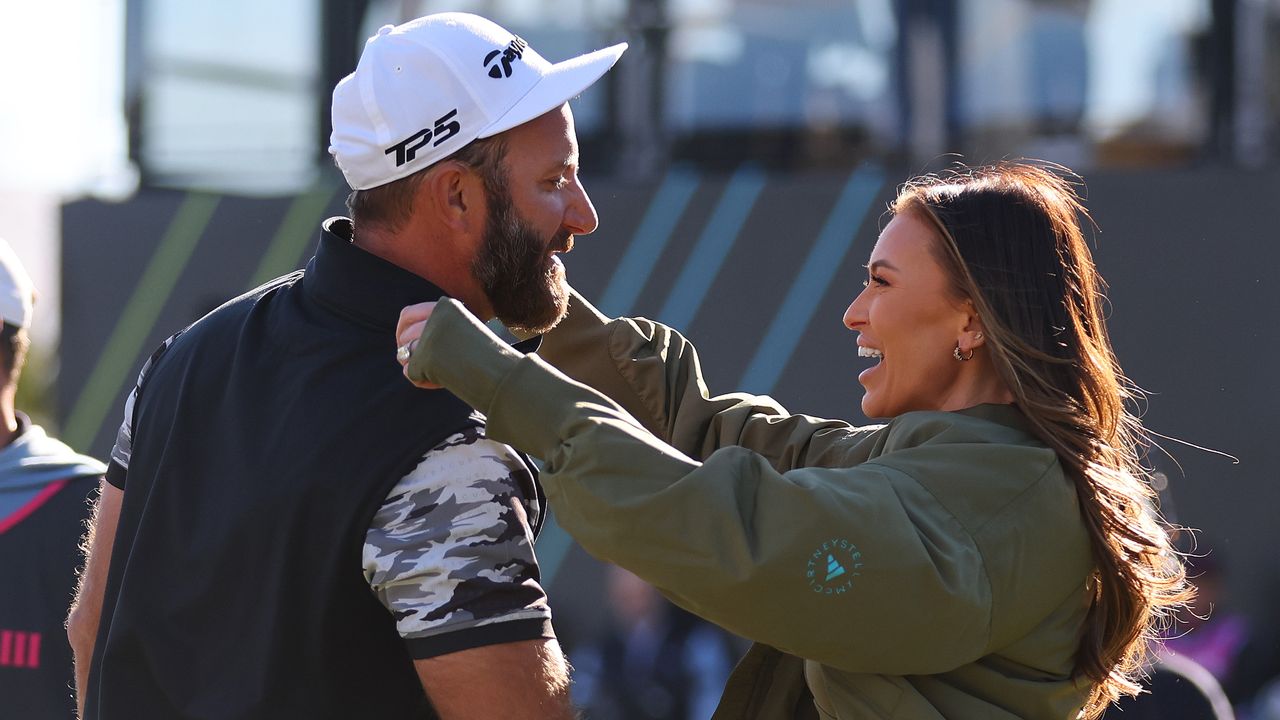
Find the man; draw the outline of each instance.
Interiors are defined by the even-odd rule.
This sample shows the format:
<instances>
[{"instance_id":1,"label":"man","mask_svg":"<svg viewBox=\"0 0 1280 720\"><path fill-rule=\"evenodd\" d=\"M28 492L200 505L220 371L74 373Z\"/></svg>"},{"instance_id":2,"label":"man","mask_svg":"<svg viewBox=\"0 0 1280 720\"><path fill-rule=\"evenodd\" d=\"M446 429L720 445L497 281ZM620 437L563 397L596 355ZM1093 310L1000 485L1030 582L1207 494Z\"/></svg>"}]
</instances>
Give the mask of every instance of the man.
<instances>
[{"instance_id":1,"label":"man","mask_svg":"<svg viewBox=\"0 0 1280 720\"><path fill-rule=\"evenodd\" d=\"M37 720L69 717L73 711L71 650L63 640L64 608L74 589L79 553L77 546L90 512L89 498L106 468L98 461L74 452L15 409L15 395L29 345L28 329L32 320L34 291L28 275L10 246L0 239L0 416L0 716Z\"/></svg>"},{"instance_id":2,"label":"man","mask_svg":"<svg viewBox=\"0 0 1280 720\"><path fill-rule=\"evenodd\" d=\"M604 566L604 584L607 613L605 628L574 651L575 676L573 686L574 699L588 717L621 720L706 720L713 715L738 654L727 633L670 603L651 585L624 568L611 564Z\"/></svg>"},{"instance_id":3,"label":"man","mask_svg":"<svg viewBox=\"0 0 1280 720\"><path fill-rule=\"evenodd\" d=\"M351 187L351 219L329 219L310 265L231 301L166 342L148 362L131 397L107 475L86 569L68 629L77 658L77 687L87 718L352 718L356 717L569 718L567 669L553 633L531 546L543 507L530 464L513 450L484 438L482 420L451 395L419 393L402 381L390 337L402 305L447 294L465 302L477 315L535 331L556 322L565 310L563 269L554 255L597 226L595 212L577 177L577 144L568 102L606 72L626 48L622 44L552 66L511 33L473 14L446 13L379 30L367 43L357 69L334 89L331 151Z\"/></svg>"}]
</instances>

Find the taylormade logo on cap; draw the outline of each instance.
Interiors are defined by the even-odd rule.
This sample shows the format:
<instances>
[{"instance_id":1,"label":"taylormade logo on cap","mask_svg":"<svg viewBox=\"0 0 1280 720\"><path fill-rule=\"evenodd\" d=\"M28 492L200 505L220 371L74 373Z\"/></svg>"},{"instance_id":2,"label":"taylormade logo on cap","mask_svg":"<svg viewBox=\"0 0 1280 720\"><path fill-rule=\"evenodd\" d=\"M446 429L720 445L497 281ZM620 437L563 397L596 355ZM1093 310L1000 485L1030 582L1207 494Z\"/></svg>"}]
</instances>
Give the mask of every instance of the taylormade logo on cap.
<instances>
[{"instance_id":1,"label":"taylormade logo on cap","mask_svg":"<svg viewBox=\"0 0 1280 720\"><path fill-rule=\"evenodd\" d=\"M487 19L466 13L443 13L426 16L398 26L384 26L368 40L355 71L338 83L333 94L332 116L333 126L329 150L352 189L369 189L403 178L453 154L477 138L489 137L536 118L580 94L611 68L627 47L625 42L553 65L539 55L526 42Z\"/></svg>"}]
</instances>

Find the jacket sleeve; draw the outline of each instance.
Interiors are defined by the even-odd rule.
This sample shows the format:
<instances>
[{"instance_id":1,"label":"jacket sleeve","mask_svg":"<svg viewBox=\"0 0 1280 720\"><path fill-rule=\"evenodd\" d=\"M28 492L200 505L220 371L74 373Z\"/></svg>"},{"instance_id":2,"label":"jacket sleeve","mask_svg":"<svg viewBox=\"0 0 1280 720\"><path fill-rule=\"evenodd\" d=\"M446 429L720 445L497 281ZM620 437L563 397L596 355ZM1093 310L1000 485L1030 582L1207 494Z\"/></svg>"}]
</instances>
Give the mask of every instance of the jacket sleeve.
<instances>
[{"instance_id":1,"label":"jacket sleeve","mask_svg":"<svg viewBox=\"0 0 1280 720\"><path fill-rule=\"evenodd\" d=\"M742 447L724 447L699 462L648 433L633 416L595 390L570 380L537 357L524 357L504 346L455 302L441 301L409 365L410 377L441 383L488 416L488 434L545 459L542 480L559 523L593 555L631 569L687 609L740 635L844 671L900 674L931 673L953 668L983 655L989 634L990 588L974 541L923 487L897 470L872 461L852 468L801 468L779 472L765 457Z\"/></svg>"},{"instance_id":2,"label":"jacket sleeve","mask_svg":"<svg viewBox=\"0 0 1280 720\"><path fill-rule=\"evenodd\" d=\"M574 290L571 294L570 310L563 322L545 336L538 355L569 377L590 386L617 402L649 431L693 458L705 458L719 448L736 445L752 448L779 470L805 466L840 466L859 462L864 451L853 446L880 426L856 428L844 422L790 414L771 397L736 393L711 397L704 379L696 349L688 339L665 325L641 318L608 319Z\"/></svg>"}]
</instances>

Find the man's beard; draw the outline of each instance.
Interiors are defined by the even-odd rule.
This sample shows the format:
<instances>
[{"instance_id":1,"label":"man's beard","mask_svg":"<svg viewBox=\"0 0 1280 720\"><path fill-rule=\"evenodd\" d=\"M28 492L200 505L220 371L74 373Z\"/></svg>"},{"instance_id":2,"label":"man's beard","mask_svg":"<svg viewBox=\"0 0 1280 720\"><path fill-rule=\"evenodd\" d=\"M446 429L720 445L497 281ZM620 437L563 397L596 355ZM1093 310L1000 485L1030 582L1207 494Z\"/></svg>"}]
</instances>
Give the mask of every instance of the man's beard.
<instances>
[{"instance_id":1,"label":"man's beard","mask_svg":"<svg viewBox=\"0 0 1280 720\"><path fill-rule=\"evenodd\" d=\"M563 230L549 241L544 239L516 213L507 190L503 187L490 191L487 224L482 244L472 265L472 272L484 291L497 318L510 328L520 332L540 334L554 327L565 315L569 302L563 267L549 256L550 249L567 250L570 234Z\"/></svg>"}]
</instances>

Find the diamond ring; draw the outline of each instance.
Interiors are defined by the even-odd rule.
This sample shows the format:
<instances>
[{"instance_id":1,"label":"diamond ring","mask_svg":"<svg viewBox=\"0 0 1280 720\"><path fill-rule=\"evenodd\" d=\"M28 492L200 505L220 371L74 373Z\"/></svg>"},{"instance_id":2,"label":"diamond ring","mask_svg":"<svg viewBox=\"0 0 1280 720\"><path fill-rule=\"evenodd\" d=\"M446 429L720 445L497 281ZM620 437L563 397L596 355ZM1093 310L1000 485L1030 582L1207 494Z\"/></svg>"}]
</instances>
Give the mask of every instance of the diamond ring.
<instances>
[{"instance_id":1,"label":"diamond ring","mask_svg":"<svg viewBox=\"0 0 1280 720\"><path fill-rule=\"evenodd\" d=\"M398 347L396 353L396 358L399 363L407 363L409 360L413 351L414 342L410 342Z\"/></svg>"}]
</instances>

